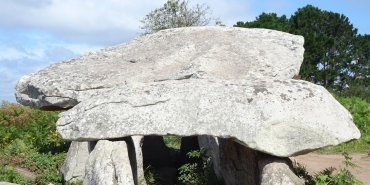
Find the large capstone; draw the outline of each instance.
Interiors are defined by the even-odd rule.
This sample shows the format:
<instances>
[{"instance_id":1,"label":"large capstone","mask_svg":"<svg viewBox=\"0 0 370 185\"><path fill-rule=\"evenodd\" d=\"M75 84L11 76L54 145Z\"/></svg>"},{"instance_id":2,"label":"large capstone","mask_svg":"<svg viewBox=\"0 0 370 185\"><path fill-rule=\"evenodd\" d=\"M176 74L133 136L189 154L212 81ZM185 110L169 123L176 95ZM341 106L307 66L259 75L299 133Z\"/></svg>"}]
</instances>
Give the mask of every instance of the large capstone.
<instances>
[{"instance_id":1,"label":"large capstone","mask_svg":"<svg viewBox=\"0 0 370 185\"><path fill-rule=\"evenodd\" d=\"M264 29L252 29L217 27L195 27L164 30L154 34L140 37L127 44L117 46L88 54L76 59L52 65L47 68L29 76L24 76L18 83L16 89L16 96L18 103L48 109L62 109L71 107L95 94L103 94L107 90L139 82L153 82L171 80L180 80L192 78L205 79L251 79L260 78L289 79L298 74L300 65L303 60L303 37L282 32Z\"/></svg>"},{"instance_id":2,"label":"large capstone","mask_svg":"<svg viewBox=\"0 0 370 185\"><path fill-rule=\"evenodd\" d=\"M335 100L323 87L299 80L281 80L251 82L247 81L211 81L195 79L191 80L171 81L137 84L107 92L102 95L94 97L79 104L73 108L60 114L60 118L57 123L57 129L65 139L82 141L91 140L119 138L134 135L163 135L170 134L183 136L202 135L210 135L225 138L232 138L247 147L276 156L282 156L287 157L330 145L334 145L360 137L360 133L353 123L352 118L348 111Z\"/></svg>"}]
</instances>

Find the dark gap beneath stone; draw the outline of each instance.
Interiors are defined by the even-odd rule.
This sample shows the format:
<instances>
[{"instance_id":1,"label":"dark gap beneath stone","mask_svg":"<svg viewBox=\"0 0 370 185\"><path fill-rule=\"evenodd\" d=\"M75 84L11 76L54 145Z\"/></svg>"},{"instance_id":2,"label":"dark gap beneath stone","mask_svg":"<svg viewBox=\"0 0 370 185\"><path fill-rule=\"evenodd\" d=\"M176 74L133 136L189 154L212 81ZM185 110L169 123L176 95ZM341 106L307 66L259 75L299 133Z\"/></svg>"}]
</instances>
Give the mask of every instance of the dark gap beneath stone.
<instances>
[{"instance_id":1,"label":"dark gap beneath stone","mask_svg":"<svg viewBox=\"0 0 370 185\"><path fill-rule=\"evenodd\" d=\"M181 142L179 151L176 147L172 148L167 146L163 137L161 136L144 136L143 147L142 145L143 158L143 162L145 171L150 170L157 176L158 180L161 185L172 185L177 183L178 177L178 169L183 165L188 163L192 163L199 162L200 158L195 159L193 158L190 159L186 154L190 152L196 150L200 150L197 136L181 137Z\"/></svg>"}]
</instances>

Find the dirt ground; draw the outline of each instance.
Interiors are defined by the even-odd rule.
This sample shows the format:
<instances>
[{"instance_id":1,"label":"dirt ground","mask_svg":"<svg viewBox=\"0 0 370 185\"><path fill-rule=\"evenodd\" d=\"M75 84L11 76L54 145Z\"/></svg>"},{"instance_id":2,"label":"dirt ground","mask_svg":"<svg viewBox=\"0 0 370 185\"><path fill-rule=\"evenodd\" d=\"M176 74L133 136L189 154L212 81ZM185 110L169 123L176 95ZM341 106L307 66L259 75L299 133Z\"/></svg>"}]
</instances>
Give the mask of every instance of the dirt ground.
<instances>
[{"instance_id":1,"label":"dirt ground","mask_svg":"<svg viewBox=\"0 0 370 185\"><path fill-rule=\"evenodd\" d=\"M329 167L333 167L337 169L344 166L342 162L344 159L343 155L337 154L324 154L310 153L308 154L294 157L290 157L292 161L296 160L299 163L304 165L310 174L314 174L324 169ZM359 166L358 168L350 168L350 170L355 177L360 180L367 185L370 185L370 156L367 154L353 154L349 155L353 158L351 161Z\"/></svg>"}]
</instances>

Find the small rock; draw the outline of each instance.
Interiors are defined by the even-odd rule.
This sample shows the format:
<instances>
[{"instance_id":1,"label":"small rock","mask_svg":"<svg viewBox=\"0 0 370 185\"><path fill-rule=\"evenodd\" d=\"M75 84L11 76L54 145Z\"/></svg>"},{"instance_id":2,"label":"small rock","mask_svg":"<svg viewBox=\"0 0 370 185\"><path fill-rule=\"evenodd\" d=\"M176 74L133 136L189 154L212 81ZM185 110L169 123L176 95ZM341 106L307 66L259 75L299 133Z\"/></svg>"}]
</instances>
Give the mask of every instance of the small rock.
<instances>
[{"instance_id":1,"label":"small rock","mask_svg":"<svg viewBox=\"0 0 370 185\"><path fill-rule=\"evenodd\" d=\"M294 174L291 168L291 161L287 158L277 158L271 157L273 158L268 158L260 160L258 164L260 171L260 177L261 185L304 185L304 180L301 179Z\"/></svg>"}]
</instances>

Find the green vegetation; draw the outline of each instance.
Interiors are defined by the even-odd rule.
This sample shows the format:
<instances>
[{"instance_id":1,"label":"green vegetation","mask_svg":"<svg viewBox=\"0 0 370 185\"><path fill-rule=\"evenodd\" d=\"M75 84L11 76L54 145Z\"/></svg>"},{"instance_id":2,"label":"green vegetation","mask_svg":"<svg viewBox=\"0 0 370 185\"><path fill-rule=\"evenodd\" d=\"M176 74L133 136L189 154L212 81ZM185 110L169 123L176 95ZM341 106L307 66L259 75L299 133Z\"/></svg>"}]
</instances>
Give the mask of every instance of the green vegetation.
<instances>
[{"instance_id":1,"label":"green vegetation","mask_svg":"<svg viewBox=\"0 0 370 185\"><path fill-rule=\"evenodd\" d=\"M211 161L211 157L207 156L205 150L201 149L202 150L197 150L191 151L186 155L191 159L198 159L197 162L191 163L187 163L183 165L178 169L179 173L179 177L178 178L179 184L184 185L223 185L222 181L217 178L214 172Z\"/></svg>"},{"instance_id":2,"label":"green vegetation","mask_svg":"<svg viewBox=\"0 0 370 185\"><path fill-rule=\"evenodd\" d=\"M172 135L165 135L167 136L163 136L164 141L167 147L177 150L179 150L181 145L181 138L180 136Z\"/></svg>"},{"instance_id":3,"label":"green vegetation","mask_svg":"<svg viewBox=\"0 0 370 185\"><path fill-rule=\"evenodd\" d=\"M19 184L31 184L31 181L26 179L21 176L15 171L13 167L9 166L11 167L5 167L7 168L0 169L0 181L11 182Z\"/></svg>"},{"instance_id":4,"label":"green vegetation","mask_svg":"<svg viewBox=\"0 0 370 185\"><path fill-rule=\"evenodd\" d=\"M57 119L57 112L47 112L13 104L3 103L0 108L0 133L1 137L0 144L0 166L4 166L6 167L0 170L0 181L5 181L23 184L47 184L51 182L55 184L61 184L61 178L59 174L59 169L63 162L69 145L66 141L62 140L58 133L56 132L55 123ZM17 167L25 169L36 176L33 180L27 179L23 177L14 170Z\"/></svg>"},{"instance_id":5,"label":"green vegetation","mask_svg":"<svg viewBox=\"0 0 370 185\"><path fill-rule=\"evenodd\" d=\"M210 157L206 155L206 150L194 150L187 153L187 157L190 159L195 159L196 162L192 162L181 165L178 169L177 181L176 184L181 185L220 185L225 184L217 178L214 172L211 161ZM156 174L155 169L149 166L145 171L145 180L147 185L160 185L161 181L160 177ZM139 184L141 182L139 179Z\"/></svg>"},{"instance_id":6,"label":"green vegetation","mask_svg":"<svg viewBox=\"0 0 370 185\"><path fill-rule=\"evenodd\" d=\"M148 166L144 171L144 177L145 175L144 179L139 179L139 180L138 184L140 185L144 184L151 185L160 185L157 183L161 180L159 178L155 173L154 169L150 166Z\"/></svg>"},{"instance_id":7,"label":"green vegetation","mask_svg":"<svg viewBox=\"0 0 370 185\"><path fill-rule=\"evenodd\" d=\"M323 170L319 172L314 175L310 175L305 168L305 167L298 163L294 163L294 168L293 166L294 171L297 175L299 177L305 180L305 184L308 185L362 185L363 183L355 178L348 169L349 168L353 168L357 167L356 164L355 164L351 162L352 158L347 154L349 153L342 153L345 159L343 163L345 166L345 168L341 168L337 171L336 169L331 167Z\"/></svg>"}]
</instances>

